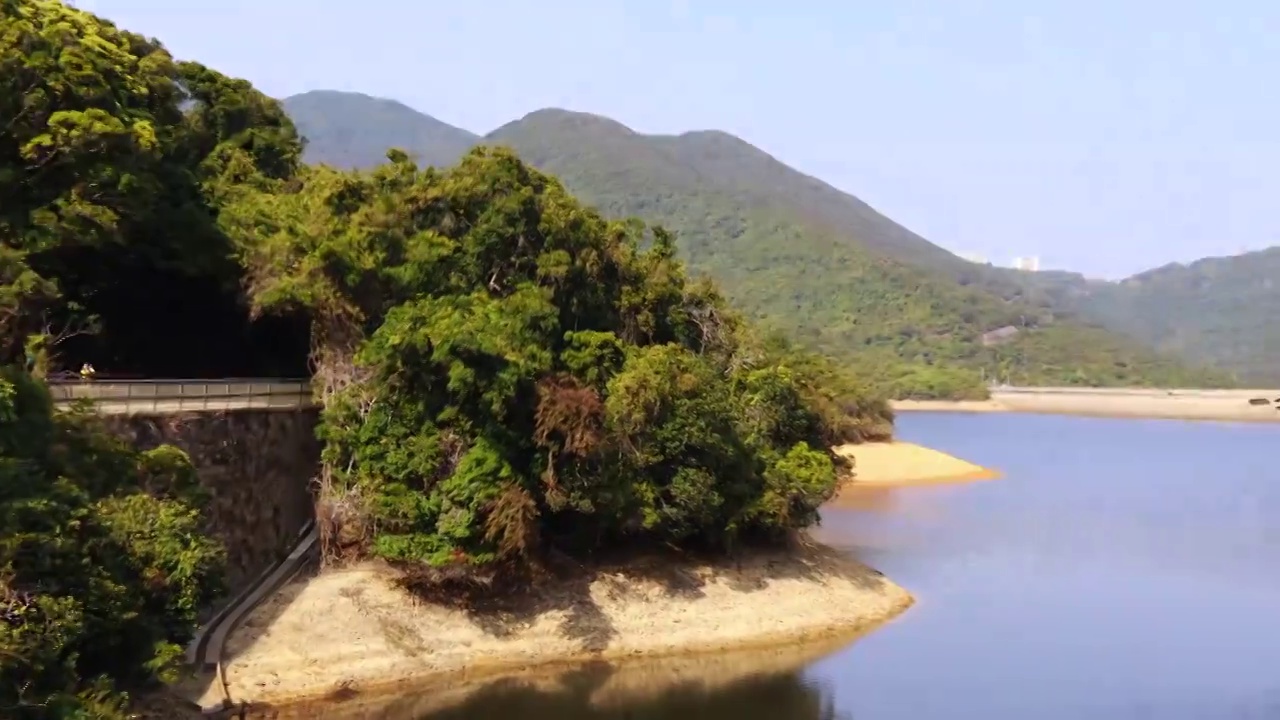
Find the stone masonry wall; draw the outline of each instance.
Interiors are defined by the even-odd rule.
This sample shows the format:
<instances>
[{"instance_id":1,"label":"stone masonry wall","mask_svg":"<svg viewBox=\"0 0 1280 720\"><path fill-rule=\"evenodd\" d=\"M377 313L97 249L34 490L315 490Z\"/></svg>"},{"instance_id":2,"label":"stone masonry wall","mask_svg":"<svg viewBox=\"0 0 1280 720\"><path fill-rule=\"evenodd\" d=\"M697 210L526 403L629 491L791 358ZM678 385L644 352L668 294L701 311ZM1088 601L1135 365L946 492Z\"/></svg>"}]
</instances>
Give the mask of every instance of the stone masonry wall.
<instances>
[{"instance_id":1,"label":"stone masonry wall","mask_svg":"<svg viewBox=\"0 0 1280 720\"><path fill-rule=\"evenodd\" d=\"M201 483L210 493L213 532L225 543L228 554L228 578L232 594L240 591L262 571L289 552L301 528L315 516L311 482L318 470L320 446L314 435L318 414L316 410L234 410L218 412L189 412L164 415L111 415L103 417L111 429L142 451L164 444L172 444L186 451L197 468Z\"/></svg>"}]
</instances>

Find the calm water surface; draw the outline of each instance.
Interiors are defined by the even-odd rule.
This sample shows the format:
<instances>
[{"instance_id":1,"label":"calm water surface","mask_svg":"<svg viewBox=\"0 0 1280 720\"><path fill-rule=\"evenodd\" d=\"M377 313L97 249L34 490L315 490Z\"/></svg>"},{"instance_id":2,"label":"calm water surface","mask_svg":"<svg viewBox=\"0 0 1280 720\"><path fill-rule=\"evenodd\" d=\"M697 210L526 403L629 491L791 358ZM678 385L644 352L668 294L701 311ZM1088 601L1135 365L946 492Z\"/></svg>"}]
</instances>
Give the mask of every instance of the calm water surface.
<instances>
[{"instance_id":1,"label":"calm water surface","mask_svg":"<svg viewBox=\"0 0 1280 720\"><path fill-rule=\"evenodd\" d=\"M1280 426L1075 418L1046 416L909 414L900 417L899 436L1005 472L1004 480L967 485L882 491L865 497L865 511L826 512L821 539L857 553L918 596L918 604L893 624L797 673L759 677L713 693L685 690L606 710L591 709L586 698L597 683L584 671L579 691L549 697L526 691L494 691L426 720L536 718L764 720L981 718L985 720L1080 718L1280 718Z\"/></svg>"}]
</instances>

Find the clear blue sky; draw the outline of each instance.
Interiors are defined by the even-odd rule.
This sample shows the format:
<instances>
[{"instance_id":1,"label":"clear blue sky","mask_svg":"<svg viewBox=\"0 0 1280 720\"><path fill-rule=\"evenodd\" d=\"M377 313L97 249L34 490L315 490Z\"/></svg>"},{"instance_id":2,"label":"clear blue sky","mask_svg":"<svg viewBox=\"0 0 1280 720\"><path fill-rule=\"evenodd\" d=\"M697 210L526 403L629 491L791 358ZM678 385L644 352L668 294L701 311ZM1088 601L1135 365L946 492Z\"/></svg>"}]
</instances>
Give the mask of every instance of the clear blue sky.
<instances>
[{"instance_id":1,"label":"clear blue sky","mask_svg":"<svg viewBox=\"0 0 1280 720\"><path fill-rule=\"evenodd\" d=\"M482 133L541 107L555 106L607 115L645 133L717 128L735 133L796 167L860 197L948 250L977 253L1004 265L1015 255L1038 254L1044 266L1115 278L1159 264L1280 244L1280 94L1280 3L1255 0L896 0L851 2L790 0L362 0L80 0L76 4L164 42L174 54L250 80L267 93L280 97L312 89L349 90L393 98L450 123Z\"/></svg>"}]
</instances>

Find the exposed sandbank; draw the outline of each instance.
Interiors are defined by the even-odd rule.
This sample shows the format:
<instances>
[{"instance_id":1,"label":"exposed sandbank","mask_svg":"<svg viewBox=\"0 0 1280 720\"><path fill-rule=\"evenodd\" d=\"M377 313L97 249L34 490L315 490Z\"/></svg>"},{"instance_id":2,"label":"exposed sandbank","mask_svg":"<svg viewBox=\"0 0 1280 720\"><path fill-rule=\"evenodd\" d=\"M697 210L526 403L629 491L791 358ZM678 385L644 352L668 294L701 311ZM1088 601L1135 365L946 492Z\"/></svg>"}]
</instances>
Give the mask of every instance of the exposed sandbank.
<instances>
[{"instance_id":1,"label":"exposed sandbank","mask_svg":"<svg viewBox=\"0 0 1280 720\"><path fill-rule=\"evenodd\" d=\"M925 411L942 412L1013 412L1108 417L1263 422L1280 422L1280 406L1273 401L1280 398L1280 390L1258 391L1156 391L1145 393L1099 390L1095 392L1085 391L1076 392L1037 392L994 393L988 401L893 401L892 408L899 412ZM1269 404L1252 405L1248 400L1256 398L1269 400Z\"/></svg>"},{"instance_id":2,"label":"exposed sandbank","mask_svg":"<svg viewBox=\"0 0 1280 720\"><path fill-rule=\"evenodd\" d=\"M892 486L974 481L999 478L1000 473L936 450L908 442L894 441L840 446L835 452L854 459L853 476L847 484L863 486Z\"/></svg>"},{"instance_id":3,"label":"exposed sandbank","mask_svg":"<svg viewBox=\"0 0 1280 720\"><path fill-rule=\"evenodd\" d=\"M815 544L798 550L750 555L744 559L713 564L672 562L669 558L599 570L577 582L559 584L521 602L521 607L480 614L419 602L395 584L395 571L371 562L295 581L257 609L229 639L224 667L229 693L236 702L283 704L341 694L384 692L397 685L447 683L450 687L567 663L665 657L825 640L844 642L904 611L913 601L909 593L873 570L830 548ZM204 706L216 705L223 696L216 682L188 692Z\"/></svg>"},{"instance_id":4,"label":"exposed sandbank","mask_svg":"<svg viewBox=\"0 0 1280 720\"><path fill-rule=\"evenodd\" d=\"M893 400L889 402L894 412L968 412L975 413L998 412L1009 412L1010 408L995 400Z\"/></svg>"}]
</instances>

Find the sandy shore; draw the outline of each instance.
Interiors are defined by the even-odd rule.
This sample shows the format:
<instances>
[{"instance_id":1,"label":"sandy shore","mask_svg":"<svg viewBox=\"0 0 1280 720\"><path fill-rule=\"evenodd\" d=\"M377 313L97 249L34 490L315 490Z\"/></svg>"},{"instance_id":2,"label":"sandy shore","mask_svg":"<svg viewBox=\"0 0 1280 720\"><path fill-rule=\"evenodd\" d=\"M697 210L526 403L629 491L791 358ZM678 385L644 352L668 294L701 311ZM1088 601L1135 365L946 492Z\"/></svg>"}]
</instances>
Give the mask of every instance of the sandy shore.
<instances>
[{"instance_id":1,"label":"sandy shore","mask_svg":"<svg viewBox=\"0 0 1280 720\"><path fill-rule=\"evenodd\" d=\"M854 460L854 476L848 484L863 486L895 486L984 480L1000 477L999 472L955 457L937 450L907 442L894 442L847 445L836 448L836 452Z\"/></svg>"},{"instance_id":2,"label":"sandy shore","mask_svg":"<svg viewBox=\"0 0 1280 720\"><path fill-rule=\"evenodd\" d=\"M956 401L936 400L894 400L889 402L894 412L966 412L975 413L998 412L1011 412L1010 408L995 400L960 400Z\"/></svg>"},{"instance_id":3,"label":"sandy shore","mask_svg":"<svg viewBox=\"0 0 1280 720\"><path fill-rule=\"evenodd\" d=\"M1280 397L1280 389L1253 393L1241 391L1172 391L1172 394L1111 392L1104 391L1046 392L993 393L990 401L917 401L905 400L893 402L893 410L900 412L926 411L937 412L1013 412L1110 417L1261 422L1280 422L1280 406L1273 402ZM1253 405L1248 401L1254 397L1273 401L1264 405Z\"/></svg>"},{"instance_id":4,"label":"sandy shore","mask_svg":"<svg viewBox=\"0 0 1280 720\"><path fill-rule=\"evenodd\" d=\"M280 704L332 696L384 692L396 686L445 683L453 687L558 664L666 657L826 640L845 642L905 610L913 602L910 594L871 569L822 545L792 551L753 555L740 561L717 564L678 563L665 559L600 570L525 600L517 607L479 614L419 602L396 585L394 571L373 562L294 582L256 610L228 642L224 668L230 697L240 702ZM187 692L205 706L221 701L222 689L212 682Z\"/></svg>"}]
</instances>

